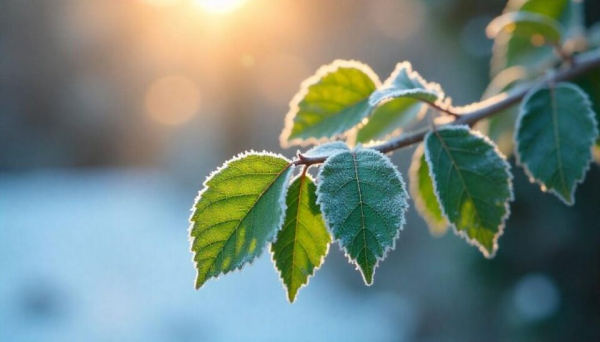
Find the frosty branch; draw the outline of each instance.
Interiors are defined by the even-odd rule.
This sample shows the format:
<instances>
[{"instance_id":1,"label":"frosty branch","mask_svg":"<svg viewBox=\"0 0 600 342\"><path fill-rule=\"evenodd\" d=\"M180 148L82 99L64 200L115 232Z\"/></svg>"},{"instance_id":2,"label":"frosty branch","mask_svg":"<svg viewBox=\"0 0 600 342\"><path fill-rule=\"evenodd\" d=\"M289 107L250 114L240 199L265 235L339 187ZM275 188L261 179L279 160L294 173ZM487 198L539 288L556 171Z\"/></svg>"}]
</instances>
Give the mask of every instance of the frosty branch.
<instances>
[{"instance_id":1,"label":"frosty branch","mask_svg":"<svg viewBox=\"0 0 600 342\"><path fill-rule=\"evenodd\" d=\"M571 57L572 63L568 63L567 68L558 71L540 81L529 86L519 88L496 96L490 99L462 107L452 107L445 109L438 106L432 107L433 109L444 112L456 117L457 119L445 125L467 125L471 126L480 120L503 112L503 110L516 104L524 98L528 92L535 88L545 84L549 84L572 80L593 69L600 68L600 48L579 57ZM392 139L386 142L369 147L383 153L387 153L399 149L421 142L430 130L428 127L420 130L408 133ZM297 158L292 162L296 165L311 165L323 163L327 157L310 158L298 153Z\"/></svg>"},{"instance_id":2,"label":"frosty branch","mask_svg":"<svg viewBox=\"0 0 600 342\"><path fill-rule=\"evenodd\" d=\"M600 105L600 40L600 33L584 29L581 1L560 0L564 8L552 17L535 11L548 5L548 0L510 1L505 13L491 22L486 33L495 40L491 73L494 78L484 96L486 100L462 107L454 107L439 84L425 81L408 62L400 62L384 83L367 64L350 60L338 60L323 66L301 84L300 89L291 101L280 140L282 147L315 145L292 160L269 152L245 152L229 160L208 177L194 204L190 229L191 247L197 272L196 288L202 287L208 280L241 268L269 249L290 303L323 263L332 243L337 243L351 263L355 265L367 285L373 284L376 269L394 247L406 222L405 215L410 199L434 236L445 233L449 228L488 258L495 257L510 211L510 202L514 200L512 167L506 157L515 154L517 164L542 191L551 193L568 205L574 205L576 187L583 181L595 154L600 155L597 109ZM385 154L420 142L414 153L409 171L409 189L399 170ZM442 113L426 128L414 130L430 110ZM317 178L306 172L309 166L319 164Z\"/></svg>"}]
</instances>

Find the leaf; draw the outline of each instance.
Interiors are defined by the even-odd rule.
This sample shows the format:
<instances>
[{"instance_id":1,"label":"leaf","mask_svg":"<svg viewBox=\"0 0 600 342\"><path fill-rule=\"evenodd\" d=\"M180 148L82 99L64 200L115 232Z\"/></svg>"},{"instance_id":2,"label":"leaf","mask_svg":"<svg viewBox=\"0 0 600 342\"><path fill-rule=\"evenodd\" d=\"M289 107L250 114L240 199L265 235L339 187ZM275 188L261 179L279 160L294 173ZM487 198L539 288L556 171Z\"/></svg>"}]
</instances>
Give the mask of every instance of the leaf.
<instances>
[{"instance_id":1,"label":"leaf","mask_svg":"<svg viewBox=\"0 0 600 342\"><path fill-rule=\"evenodd\" d=\"M286 199L287 207L283 227L272 246L273 258L287 291L289 301L293 302L299 289L308 283L308 278L320 267L327 252L331 239L321 215L320 209L316 202L316 187L309 174L303 173L291 183Z\"/></svg>"},{"instance_id":2,"label":"leaf","mask_svg":"<svg viewBox=\"0 0 600 342\"><path fill-rule=\"evenodd\" d=\"M380 89L374 92L371 96L369 102L373 109L366 124L359 129L356 142L366 142L399 132L403 128L421 119L424 115L427 109L426 103L434 103L445 96L439 85L434 83L427 83L418 73L413 71L410 62L404 62L398 64L393 72Z\"/></svg>"},{"instance_id":3,"label":"leaf","mask_svg":"<svg viewBox=\"0 0 600 342\"><path fill-rule=\"evenodd\" d=\"M240 268L245 264L251 262L260 255L265 245L272 240L282 224L285 207L285 197L289 178L292 172L290 161L276 154L251 152L237 156L212 173L204 183L204 188L199 194L193 209L190 231L193 252L197 270L196 288L200 288L208 279Z\"/></svg>"},{"instance_id":4,"label":"leaf","mask_svg":"<svg viewBox=\"0 0 600 342\"><path fill-rule=\"evenodd\" d=\"M364 143L394 135L400 134L404 128L411 124L416 122L422 118L426 112L427 107L417 100L409 98L399 98L387 102L376 108L366 124L359 129L357 135L357 142Z\"/></svg>"},{"instance_id":5,"label":"leaf","mask_svg":"<svg viewBox=\"0 0 600 342\"><path fill-rule=\"evenodd\" d=\"M444 217L437 199L434 192L433 183L430 174L429 168L425 160L423 144L419 144L413 156L411 166L409 171L410 179L410 185L409 189L417 210L427 223L431 234L434 236L441 236L446 233L448 226L447 220Z\"/></svg>"},{"instance_id":6,"label":"leaf","mask_svg":"<svg viewBox=\"0 0 600 342\"><path fill-rule=\"evenodd\" d=\"M561 40L562 31L561 24L552 18L544 15L525 11L519 11L515 12L510 12L496 18L489 24L486 30L487 36L493 39L502 33L522 36L533 39L537 37L544 40L548 44L558 44Z\"/></svg>"},{"instance_id":7,"label":"leaf","mask_svg":"<svg viewBox=\"0 0 600 342\"><path fill-rule=\"evenodd\" d=\"M376 106L387 100L400 97L407 97L417 99L429 103L433 103L442 97L443 93L438 84L433 83L429 84L416 72L412 70L412 65L408 62L402 62L397 65L394 71L384 83L381 88L374 92L370 97L369 102L371 106Z\"/></svg>"},{"instance_id":8,"label":"leaf","mask_svg":"<svg viewBox=\"0 0 600 342\"><path fill-rule=\"evenodd\" d=\"M501 71L507 68L518 65L526 67L530 73L537 75L553 65L556 58L552 47L548 46L539 46L540 40L533 40L529 37L518 35L500 35L494 42L492 65L492 75L496 75ZM573 3L571 0L510 0L505 11L506 13L517 11L532 13L546 16L559 22L565 27L570 27L569 21L573 18L571 14Z\"/></svg>"},{"instance_id":9,"label":"leaf","mask_svg":"<svg viewBox=\"0 0 600 342\"><path fill-rule=\"evenodd\" d=\"M340 152L349 151L348 147L345 143L340 141L325 143L314 147L308 150L307 152L303 153L303 157L316 158L324 158Z\"/></svg>"},{"instance_id":10,"label":"leaf","mask_svg":"<svg viewBox=\"0 0 600 342\"><path fill-rule=\"evenodd\" d=\"M575 85L567 83L561 83L551 87L547 86L532 90L522 102L516 130L517 162L523 166L531 181L539 184L544 191L549 190L570 206L574 203L574 194L577 184L582 181L592 159L591 150L598 136L597 123L588 96Z\"/></svg>"},{"instance_id":11,"label":"leaf","mask_svg":"<svg viewBox=\"0 0 600 342\"><path fill-rule=\"evenodd\" d=\"M497 240L502 235L505 222L509 215L509 201L513 200L512 183L512 176L507 162L490 140L465 126L441 127L425 136L425 157L430 170L430 175L434 182L434 190L444 215L453 226L458 234L474 245L488 258L493 258L498 248Z\"/></svg>"},{"instance_id":12,"label":"leaf","mask_svg":"<svg viewBox=\"0 0 600 342\"><path fill-rule=\"evenodd\" d=\"M569 4L572 0L554 0L550 1L546 0L509 0L506 7L506 11L525 11L529 12L536 13L554 18L561 17L564 12L567 8Z\"/></svg>"},{"instance_id":13,"label":"leaf","mask_svg":"<svg viewBox=\"0 0 600 342\"><path fill-rule=\"evenodd\" d=\"M366 149L359 146L353 150L336 154L329 158L323 165L318 175L317 201L320 205L326 223L352 263L356 264L361 273L366 284L372 285L374 273L379 261L384 259L387 252L393 248L405 221L404 214L408 206L406 201L408 196L401 175L386 156L372 149Z\"/></svg>"},{"instance_id":14,"label":"leaf","mask_svg":"<svg viewBox=\"0 0 600 342\"><path fill-rule=\"evenodd\" d=\"M300 90L290 103L290 111L287 113L285 127L281 135L280 140L282 146L315 144L339 135L351 129L367 116L370 109L368 101L370 95L379 86L380 82L376 74L366 65L356 61L337 60L332 63L321 67L316 74L303 82Z\"/></svg>"},{"instance_id":15,"label":"leaf","mask_svg":"<svg viewBox=\"0 0 600 342\"><path fill-rule=\"evenodd\" d=\"M576 80L575 83L578 86L588 95L592 104L592 108L596 115L596 121L598 124L598 129L600 130L600 69L594 69L587 72ZM598 139L596 143L600 143L600 139Z\"/></svg>"}]
</instances>

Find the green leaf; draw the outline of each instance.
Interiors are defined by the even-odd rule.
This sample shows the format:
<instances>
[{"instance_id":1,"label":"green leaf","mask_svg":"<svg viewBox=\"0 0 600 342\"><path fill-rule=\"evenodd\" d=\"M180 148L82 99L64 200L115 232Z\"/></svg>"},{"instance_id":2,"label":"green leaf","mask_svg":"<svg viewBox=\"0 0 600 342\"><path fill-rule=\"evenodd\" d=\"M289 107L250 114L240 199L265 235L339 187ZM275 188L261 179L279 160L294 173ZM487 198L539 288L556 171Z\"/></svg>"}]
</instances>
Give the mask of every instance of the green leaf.
<instances>
[{"instance_id":1,"label":"green leaf","mask_svg":"<svg viewBox=\"0 0 600 342\"><path fill-rule=\"evenodd\" d=\"M208 177L204 184L204 188L199 194L193 209L190 231L193 252L197 270L196 288L200 288L209 278L218 276L240 268L245 264L251 262L260 255L265 245L272 240L282 224L285 207L285 194L293 167L287 159L276 154L250 152L239 156L227 162Z\"/></svg>"},{"instance_id":2,"label":"green leaf","mask_svg":"<svg viewBox=\"0 0 600 342\"><path fill-rule=\"evenodd\" d=\"M497 239L502 235L505 222L509 215L509 201L513 200L512 179L508 164L492 142L484 136L472 131L466 126L441 127L425 136L425 156L434 184L435 193L445 217L454 227L457 233L479 249L488 259L494 256L498 248Z\"/></svg>"},{"instance_id":3,"label":"green leaf","mask_svg":"<svg viewBox=\"0 0 600 342\"><path fill-rule=\"evenodd\" d=\"M412 70L412 65L408 62L402 62L397 65L394 71L384 83L381 88L374 92L370 97L369 102L371 106L376 106L388 100L401 97L407 97L412 98L429 103L433 103L443 97L443 93L439 85L434 83L429 84L416 72Z\"/></svg>"},{"instance_id":4,"label":"green leaf","mask_svg":"<svg viewBox=\"0 0 600 342\"><path fill-rule=\"evenodd\" d=\"M552 46L539 46L540 41L536 40L532 41L531 37L516 35L500 35L495 41L494 45L492 63L492 75L496 75L501 71L507 68L518 65L525 66L530 73L538 75L548 68L551 67L556 59ZM570 27L570 20L572 19L573 3L571 0L555 0L551 1L545 0L513 0L508 2L505 13L517 11L532 13L546 16L561 23L563 27Z\"/></svg>"},{"instance_id":5,"label":"green leaf","mask_svg":"<svg viewBox=\"0 0 600 342\"><path fill-rule=\"evenodd\" d=\"M568 205L572 205L574 201L574 194L577 184L582 181L592 159L591 150L598 136L597 123L588 96L575 85L567 83L562 83L551 87L547 86L535 89L529 93L522 102L516 130L517 160L519 164L523 165L528 176L540 185L544 191L548 190L556 195Z\"/></svg>"},{"instance_id":6,"label":"green leaf","mask_svg":"<svg viewBox=\"0 0 600 342\"><path fill-rule=\"evenodd\" d=\"M349 151L349 147L345 143L340 141L325 143L314 147L308 150L307 152L303 153L303 156L311 158L325 158L340 152Z\"/></svg>"},{"instance_id":7,"label":"green leaf","mask_svg":"<svg viewBox=\"0 0 600 342\"><path fill-rule=\"evenodd\" d=\"M592 103L592 108L596 115L596 121L598 124L598 129L600 130L600 69L594 69L587 72L576 80L575 83L578 86L588 95ZM598 139L596 143L600 143L600 139Z\"/></svg>"},{"instance_id":8,"label":"green leaf","mask_svg":"<svg viewBox=\"0 0 600 342\"><path fill-rule=\"evenodd\" d=\"M378 77L367 65L354 61L337 60L332 63L321 67L316 74L303 82L299 91L290 104L290 110L286 116L285 127L280 138L282 146L314 144L338 136L354 127L368 115L370 109L368 101L370 95L380 84Z\"/></svg>"},{"instance_id":9,"label":"green leaf","mask_svg":"<svg viewBox=\"0 0 600 342\"><path fill-rule=\"evenodd\" d=\"M431 234L434 236L441 236L446 233L448 226L447 220L444 217L437 199L434 192L433 182L431 178L429 168L425 160L423 144L419 144L413 156L411 166L409 171L410 181L410 185L409 189L417 210L427 223Z\"/></svg>"},{"instance_id":10,"label":"green leaf","mask_svg":"<svg viewBox=\"0 0 600 342\"><path fill-rule=\"evenodd\" d=\"M519 11L505 14L494 19L488 26L486 30L488 37L495 38L502 33L523 36L527 38L541 37L548 44L558 44L561 39L562 32L561 24L552 18L541 14L534 13L523 11Z\"/></svg>"},{"instance_id":11,"label":"green leaf","mask_svg":"<svg viewBox=\"0 0 600 342\"><path fill-rule=\"evenodd\" d=\"M524 11L541 14L553 18L557 18L561 17L569 5L572 0L550 0L552 1L544 0L509 0L506 7L506 11Z\"/></svg>"},{"instance_id":12,"label":"green leaf","mask_svg":"<svg viewBox=\"0 0 600 342\"><path fill-rule=\"evenodd\" d=\"M320 205L326 223L352 263L356 264L361 273L366 284L372 285L374 273L379 261L384 259L387 251L394 248L395 242L405 221L404 214L407 207L407 195L401 175L386 156L372 149L366 149L359 146L353 150L332 155L323 165L318 177L317 201Z\"/></svg>"},{"instance_id":13,"label":"green leaf","mask_svg":"<svg viewBox=\"0 0 600 342\"><path fill-rule=\"evenodd\" d=\"M308 283L308 278L320 267L327 252L331 239L321 215L320 209L316 202L316 186L308 174L304 173L295 179L290 186L286 199L287 207L283 226L271 248L276 266L286 287L289 301L293 302L299 289Z\"/></svg>"},{"instance_id":14,"label":"green leaf","mask_svg":"<svg viewBox=\"0 0 600 342\"><path fill-rule=\"evenodd\" d=\"M384 83L382 87L372 94L369 101L373 109L366 124L359 129L356 142L366 142L391 135L399 134L402 129L422 119L427 109L426 103L434 103L445 96L439 85L434 83L427 83L418 73L413 71L410 62L398 63L394 71Z\"/></svg>"}]
</instances>

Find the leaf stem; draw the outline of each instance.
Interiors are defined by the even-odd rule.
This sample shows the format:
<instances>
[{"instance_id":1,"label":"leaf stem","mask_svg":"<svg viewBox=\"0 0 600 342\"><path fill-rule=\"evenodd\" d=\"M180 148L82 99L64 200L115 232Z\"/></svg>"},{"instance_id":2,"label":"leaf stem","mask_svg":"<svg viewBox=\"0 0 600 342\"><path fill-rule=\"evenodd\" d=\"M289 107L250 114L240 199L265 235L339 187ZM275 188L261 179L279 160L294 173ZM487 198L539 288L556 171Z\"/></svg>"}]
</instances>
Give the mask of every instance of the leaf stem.
<instances>
[{"instance_id":1,"label":"leaf stem","mask_svg":"<svg viewBox=\"0 0 600 342\"><path fill-rule=\"evenodd\" d=\"M571 80L593 69L600 67L600 49L596 49L572 58L572 63L569 63L569 67L563 70L559 70L551 76L525 87L516 88L512 91L506 92L486 100L461 107L453 107L450 111L454 114L451 114L446 110L439 109L457 118L455 120L442 126L463 125L467 125L471 126L480 120L497 114L521 101L529 91L537 87L553 83ZM430 130L430 127L422 129L404 134L380 144L369 147L383 153L386 153L421 142ZM323 163L327 157L310 158L298 153L297 158L292 163L295 165L311 165Z\"/></svg>"}]
</instances>

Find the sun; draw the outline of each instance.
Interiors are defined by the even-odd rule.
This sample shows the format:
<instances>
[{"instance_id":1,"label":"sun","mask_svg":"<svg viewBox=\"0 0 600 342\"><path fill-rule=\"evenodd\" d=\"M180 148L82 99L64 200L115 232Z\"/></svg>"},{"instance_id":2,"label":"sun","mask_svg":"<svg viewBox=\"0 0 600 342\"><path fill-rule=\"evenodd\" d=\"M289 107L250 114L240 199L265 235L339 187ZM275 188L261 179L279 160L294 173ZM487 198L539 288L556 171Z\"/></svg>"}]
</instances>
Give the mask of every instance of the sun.
<instances>
[{"instance_id":1,"label":"sun","mask_svg":"<svg viewBox=\"0 0 600 342\"><path fill-rule=\"evenodd\" d=\"M208 12L213 13L224 13L233 11L243 6L248 0L195 0L196 3L203 9Z\"/></svg>"}]
</instances>

